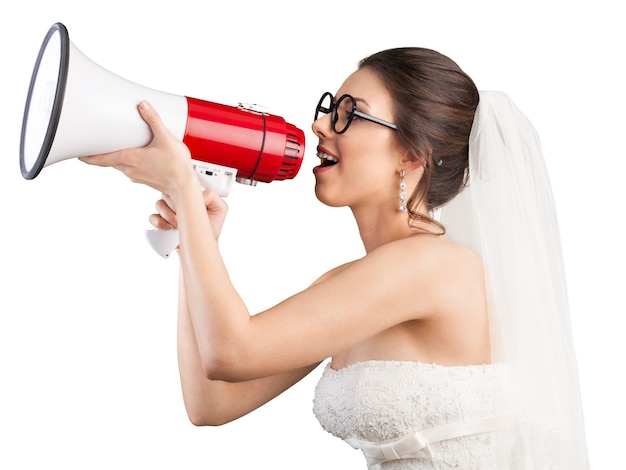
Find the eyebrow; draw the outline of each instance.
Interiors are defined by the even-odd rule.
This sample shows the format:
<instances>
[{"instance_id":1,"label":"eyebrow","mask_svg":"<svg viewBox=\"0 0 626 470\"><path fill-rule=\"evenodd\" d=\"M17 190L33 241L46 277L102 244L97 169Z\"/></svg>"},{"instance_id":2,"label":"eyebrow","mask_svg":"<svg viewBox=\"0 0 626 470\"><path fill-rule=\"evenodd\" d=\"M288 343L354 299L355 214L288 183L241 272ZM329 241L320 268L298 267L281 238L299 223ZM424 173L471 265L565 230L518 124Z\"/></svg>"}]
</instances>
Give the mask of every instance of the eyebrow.
<instances>
[{"instance_id":1,"label":"eyebrow","mask_svg":"<svg viewBox=\"0 0 626 470\"><path fill-rule=\"evenodd\" d=\"M360 102L364 104L369 108L371 108L367 101L365 99L357 97L354 97L355 101L358 103Z\"/></svg>"}]
</instances>

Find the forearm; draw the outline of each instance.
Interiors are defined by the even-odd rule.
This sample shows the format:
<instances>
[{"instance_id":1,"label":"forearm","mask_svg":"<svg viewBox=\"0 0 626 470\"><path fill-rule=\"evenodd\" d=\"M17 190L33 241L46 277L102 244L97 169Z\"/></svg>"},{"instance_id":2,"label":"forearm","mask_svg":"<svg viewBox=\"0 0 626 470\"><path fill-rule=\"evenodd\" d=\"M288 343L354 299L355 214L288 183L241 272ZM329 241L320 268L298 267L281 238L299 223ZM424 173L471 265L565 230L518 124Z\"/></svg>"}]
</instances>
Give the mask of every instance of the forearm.
<instances>
[{"instance_id":1,"label":"forearm","mask_svg":"<svg viewBox=\"0 0 626 470\"><path fill-rule=\"evenodd\" d=\"M196 340L187 305L183 278L181 275L179 287L178 338L178 360L180 377L185 407L190 421L195 425L203 426L207 425L212 426L224 424L239 418L269 401L297 382L317 366L316 364L282 374L245 382L231 383L207 379L198 353Z\"/></svg>"},{"instance_id":2,"label":"forearm","mask_svg":"<svg viewBox=\"0 0 626 470\"><path fill-rule=\"evenodd\" d=\"M224 366L238 361L236 355L240 352L237 342L243 336L243 332L250 319L247 308L231 282L217 245L202 198L191 190L187 190L178 195L176 203L180 236L180 256L181 270L185 280L183 286L192 329L196 342L202 368L207 378L219 373Z\"/></svg>"},{"instance_id":3,"label":"forearm","mask_svg":"<svg viewBox=\"0 0 626 470\"><path fill-rule=\"evenodd\" d=\"M209 390L210 382L205 376L198 352L196 341L188 312L181 278L179 290L177 341L178 363L180 379L184 403L190 421L196 425L212 424L218 420L211 420L212 412L220 409L219 404L214 402L217 390Z\"/></svg>"},{"instance_id":4,"label":"forearm","mask_svg":"<svg viewBox=\"0 0 626 470\"><path fill-rule=\"evenodd\" d=\"M177 341L179 375L185 408L190 421L195 425L199 426L224 424L239 417L243 412L239 413L231 408L232 393L229 393L228 384L224 382L211 380L207 378L198 352L197 343L190 317L184 287L184 283L181 276L179 283L179 295Z\"/></svg>"}]
</instances>

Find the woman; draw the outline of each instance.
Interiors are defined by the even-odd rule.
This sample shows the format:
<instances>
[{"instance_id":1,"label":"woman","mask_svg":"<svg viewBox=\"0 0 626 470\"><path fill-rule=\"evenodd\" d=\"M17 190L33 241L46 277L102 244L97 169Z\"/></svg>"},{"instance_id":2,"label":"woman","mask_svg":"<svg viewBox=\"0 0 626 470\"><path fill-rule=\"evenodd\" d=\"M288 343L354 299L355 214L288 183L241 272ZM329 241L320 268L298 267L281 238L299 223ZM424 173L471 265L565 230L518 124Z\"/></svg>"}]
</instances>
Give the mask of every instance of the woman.
<instances>
[{"instance_id":1,"label":"woman","mask_svg":"<svg viewBox=\"0 0 626 470\"><path fill-rule=\"evenodd\" d=\"M134 181L147 184L164 194L151 221L158 229L179 228L180 240L179 366L186 408L191 421L198 425L219 425L241 417L275 397L328 359L315 394L314 410L323 427L364 452L370 468L397 469L587 468L573 354L568 350L570 338L554 220L534 225L533 218L552 213L548 181L541 178L541 152L531 127L503 94L479 94L472 80L451 59L428 49L402 48L383 51L366 58L334 95L325 92L317 107L312 130L319 139L315 192L319 200L330 206L350 206L367 255L324 274L306 290L261 313L251 316L229 279L216 243L228 208L211 190L202 194L185 145L173 137L147 102L138 107L155 135L149 146L84 159L87 163L118 168ZM440 223L433 218L433 211L445 205ZM494 197L491 193L493 182L501 182ZM528 266L527 259L548 261ZM558 392L567 389L568 399Z\"/></svg>"}]
</instances>

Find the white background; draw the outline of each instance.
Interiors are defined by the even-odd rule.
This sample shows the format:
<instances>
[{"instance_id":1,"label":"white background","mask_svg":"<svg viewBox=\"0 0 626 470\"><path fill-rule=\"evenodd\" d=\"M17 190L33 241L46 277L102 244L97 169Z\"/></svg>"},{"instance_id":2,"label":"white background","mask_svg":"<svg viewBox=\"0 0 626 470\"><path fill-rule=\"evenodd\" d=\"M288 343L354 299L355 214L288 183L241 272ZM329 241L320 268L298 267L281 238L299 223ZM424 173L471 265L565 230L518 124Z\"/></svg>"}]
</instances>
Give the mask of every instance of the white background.
<instances>
[{"instance_id":1,"label":"white background","mask_svg":"<svg viewBox=\"0 0 626 470\"><path fill-rule=\"evenodd\" d=\"M474 79L480 89L506 90L535 124L542 138L560 217L592 467L615 468L623 462L621 433L613 430L626 419L625 408L623 318L626 313L624 297L623 184L625 165L624 27L617 1L569 2L423 1L240 1L121 1L93 2L27 0L2 4L0 115L0 275L0 469L120 469L365 468L361 454L320 429L311 411L313 391L320 370L262 409L221 428L195 428L187 421L181 399L175 358L176 260L161 260L146 244L143 233L158 193L130 182L114 170L89 167L74 159L52 165L33 181L22 180L18 160L22 112L32 69L43 37L54 22L64 22L75 45L89 58L114 73L151 88L228 104L259 103L306 131L308 143L304 165L295 180L248 187L236 185L228 199L231 209L221 244L233 281L254 313L307 286L326 269L363 254L349 211L324 207L314 199L312 169L317 163L311 123L316 102L323 91L335 91L363 56L388 47L415 45L434 48L456 60Z\"/></svg>"}]
</instances>

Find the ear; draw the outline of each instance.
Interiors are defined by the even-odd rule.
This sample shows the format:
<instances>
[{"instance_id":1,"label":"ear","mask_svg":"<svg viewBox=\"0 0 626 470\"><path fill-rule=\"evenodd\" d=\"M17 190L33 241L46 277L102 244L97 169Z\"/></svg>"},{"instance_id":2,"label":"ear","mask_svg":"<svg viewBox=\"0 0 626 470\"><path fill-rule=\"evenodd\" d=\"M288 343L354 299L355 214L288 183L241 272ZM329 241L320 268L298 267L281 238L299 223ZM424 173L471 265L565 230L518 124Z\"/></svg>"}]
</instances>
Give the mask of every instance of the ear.
<instances>
[{"instance_id":1,"label":"ear","mask_svg":"<svg viewBox=\"0 0 626 470\"><path fill-rule=\"evenodd\" d=\"M413 154L407 151L404 156L401 162L401 166L407 171L411 171L421 167L424 168L428 165L428 163L431 159L433 151L432 147L428 146L428 155L424 155L420 152L417 152L417 154ZM440 165L441 159L439 159L438 165Z\"/></svg>"},{"instance_id":2,"label":"ear","mask_svg":"<svg viewBox=\"0 0 626 470\"><path fill-rule=\"evenodd\" d=\"M404 169L407 173L415 170L424 166L425 161L423 157L420 156L416 157L408 153L400 162L400 168Z\"/></svg>"}]
</instances>

